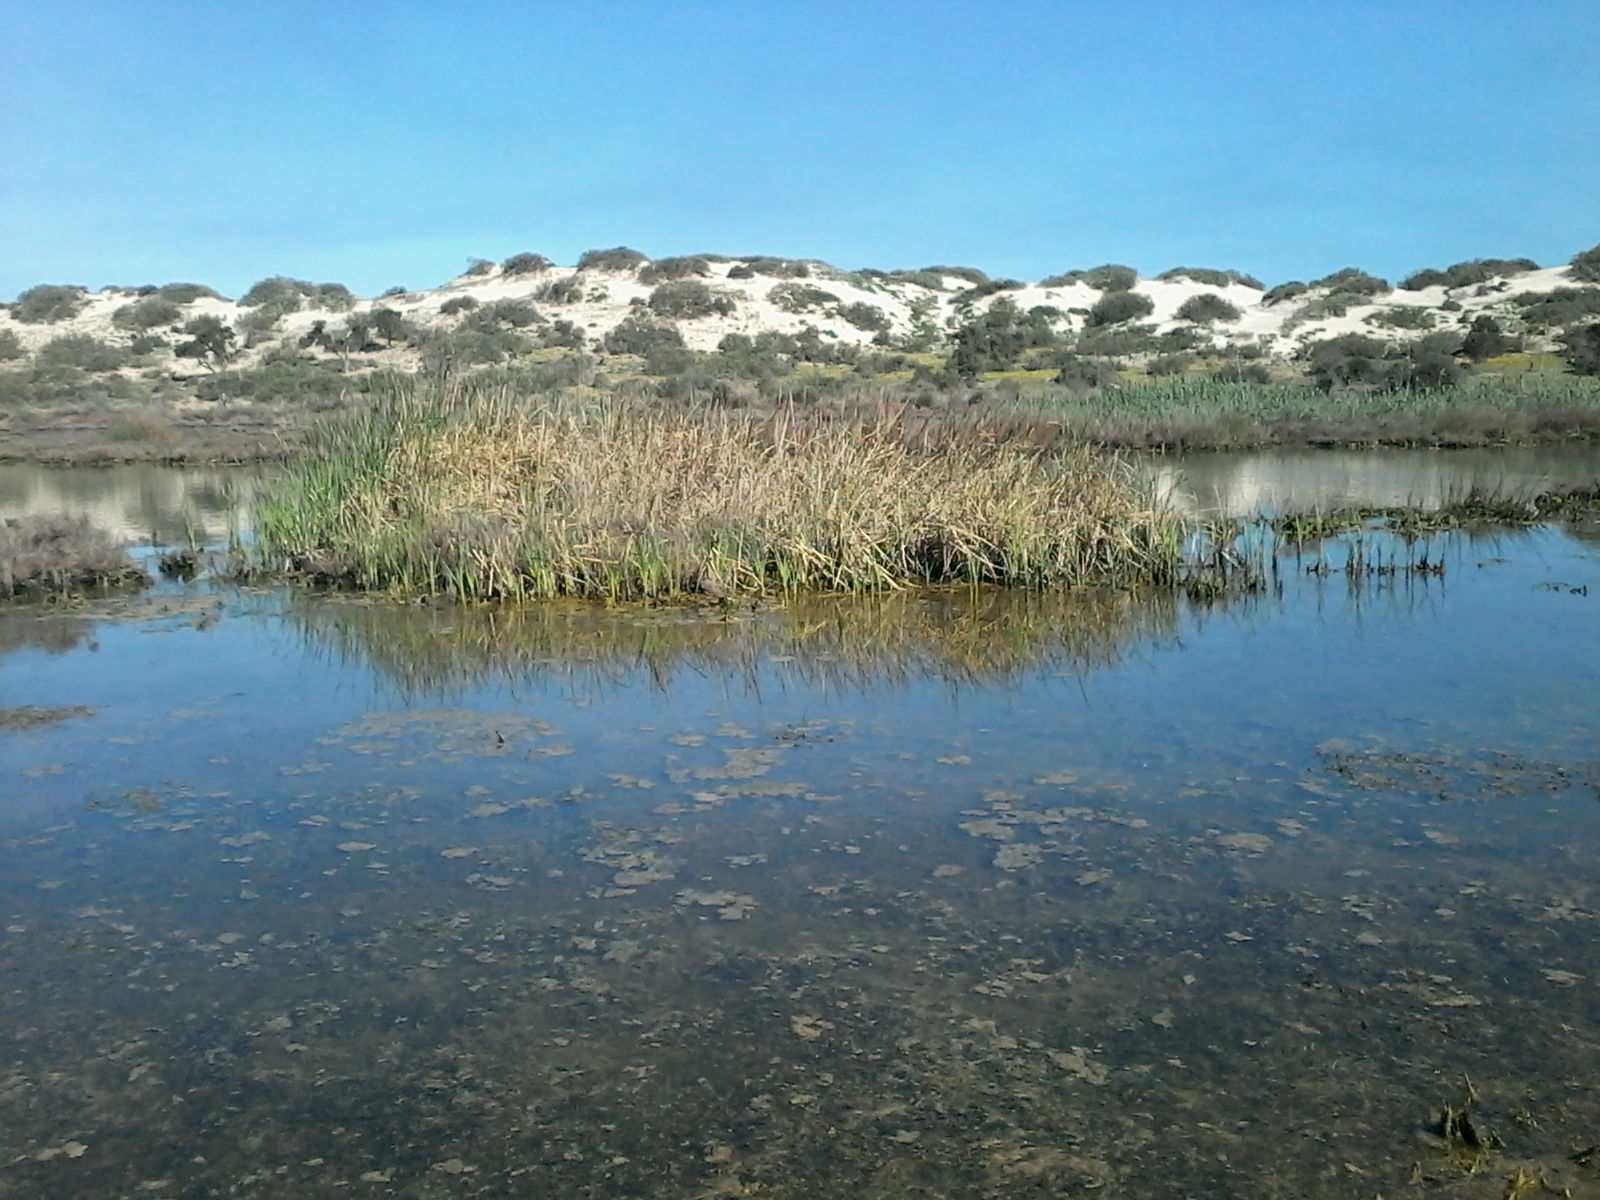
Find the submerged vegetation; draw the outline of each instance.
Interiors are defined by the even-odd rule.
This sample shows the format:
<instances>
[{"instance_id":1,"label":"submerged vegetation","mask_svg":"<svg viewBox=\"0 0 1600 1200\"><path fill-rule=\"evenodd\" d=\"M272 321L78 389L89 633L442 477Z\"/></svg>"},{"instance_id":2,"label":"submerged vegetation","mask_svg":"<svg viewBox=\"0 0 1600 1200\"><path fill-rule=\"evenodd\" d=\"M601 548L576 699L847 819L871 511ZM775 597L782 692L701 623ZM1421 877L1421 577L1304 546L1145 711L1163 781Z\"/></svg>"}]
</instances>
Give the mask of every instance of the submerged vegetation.
<instances>
[{"instance_id":1,"label":"submerged vegetation","mask_svg":"<svg viewBox=\"0 0 1600 1200\"><path fill-rule=\"evenodd\" d=\"M268 560L314 577L364 588L443 593L465 598L572 596L617 599L699 593L717 597L771 590L864 592L905 585L960 581L1038 585L1159 580L1171 576L1181 525L1129 466L1088 449L991 436L936 437L889 416L857 421L782 411L766 418L705 407L521 402L508 391L461 385L397 383L374 407L319 422L259 508L259 529Z\"/></svg>"}]
</instances>

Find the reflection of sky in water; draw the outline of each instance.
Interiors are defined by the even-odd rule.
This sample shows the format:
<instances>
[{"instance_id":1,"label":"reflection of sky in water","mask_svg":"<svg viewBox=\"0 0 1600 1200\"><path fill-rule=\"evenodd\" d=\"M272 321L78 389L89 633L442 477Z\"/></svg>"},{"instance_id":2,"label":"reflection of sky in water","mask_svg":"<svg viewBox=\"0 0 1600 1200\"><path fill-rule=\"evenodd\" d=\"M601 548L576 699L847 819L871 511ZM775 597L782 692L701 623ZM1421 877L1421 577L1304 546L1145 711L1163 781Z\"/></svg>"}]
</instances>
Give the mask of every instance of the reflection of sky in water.
<instances>
[{"instance_id":1,"label":"reflection of sky in water","mask_svg":"<svg viewBox=\"0 0 1600 1200\"><path fill-rule=\"evenodd\" d=\"M1303 1195L1401 1193L1414 1163L1438 1194L1501 1196L1517 1168L1594 1195L1594 1173L1565 1157L1593 1131L1595 861L1599 560L1561 532L1542 531L1487 541L1436 539L1451 564L1444 579L1397 577L1358 589L1292 575L1283 595L1198 609L1100 596L826 602L719 619L402 608L261 594L224 598L175 588L101 612L38 617L73 629L0 642L0 706L94 706L95 716L0 734L3 1026L19 1031L0 1060L0 1153L18 1195L346 1194L481 1195ZM1480 1094L1475 1118L1507 1143L1479 1162L1431 1131L1440 1103L1461 1103L1463 1074Z\"/></svg>"}]
</instances>

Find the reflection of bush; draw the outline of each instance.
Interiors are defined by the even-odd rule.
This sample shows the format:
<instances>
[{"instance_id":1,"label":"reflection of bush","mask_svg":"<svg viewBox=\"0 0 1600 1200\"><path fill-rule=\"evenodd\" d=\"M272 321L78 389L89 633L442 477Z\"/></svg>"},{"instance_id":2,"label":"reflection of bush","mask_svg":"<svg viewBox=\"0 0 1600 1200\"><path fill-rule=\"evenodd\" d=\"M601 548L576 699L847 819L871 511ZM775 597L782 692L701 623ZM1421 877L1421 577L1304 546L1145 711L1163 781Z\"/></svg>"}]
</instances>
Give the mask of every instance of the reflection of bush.
<instances>
[{"instance_id":1,"label":"reflection of bush","mask_svg":"<svg viewBox=\"0 0 1600 1200\"><path fill-rule=\"evenodd\" d=\"M639 680L667 689L679 675L714 673L754 683L780 659L782 673L824 688L911 686L923 679L984 685L1039 671L1082 671L1111 665L1133 646L1172 636L1178 612L1170 592L1142 598L1109 588L1051 593L964 589L955 591L901 592L865 598L815 598L739 615L688 608L604 610L591 605L554 603L485 607L366 604L319 597L302 600L292 610L310 648L368 668L408 693L451 693L495 682L545 678L619 684Z\"/></svg>"}]
</instances>

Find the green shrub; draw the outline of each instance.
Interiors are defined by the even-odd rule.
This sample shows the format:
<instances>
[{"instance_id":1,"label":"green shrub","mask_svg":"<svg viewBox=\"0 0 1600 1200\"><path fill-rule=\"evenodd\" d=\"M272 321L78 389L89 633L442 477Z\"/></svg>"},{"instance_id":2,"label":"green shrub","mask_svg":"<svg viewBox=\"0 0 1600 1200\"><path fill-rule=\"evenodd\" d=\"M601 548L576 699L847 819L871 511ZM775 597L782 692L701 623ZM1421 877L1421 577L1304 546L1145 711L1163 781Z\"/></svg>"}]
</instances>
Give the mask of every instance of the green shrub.
<instances>
[{"instance_id":1,"label":"green shrub","mask_svg":"<svg viewBox=\"0 0 1600 1200\"><path fill-rule=\"evenodd\" d=\"M1179 326L1164 331L1158 336L1156 348L1159 353L1167 354L1178 353L1208 345L1210 340L1207 334L1193 326Z\"/></svg>"},{"instance_id":2,"label":"green shrub","mask_svg":"<svg viewBox=\"0 0 1600 1200\"><path fill-rule=\"evenodd\" d=\"M638 279L640 283L651 284L710 276L711 264L705 256L680 256L653 260L639 270Z\"/></svg>"},{"instance_id":3,"label":"green shrub","mask_svg":"<svg viewBox=\"0 0 1600 1200\"><path fill-rule=\"evenodd\" d=\"M23 291L11 307L12 317L19 322L31 324L52 324L71 319L81 312L86 303L86 289L78 286L64 285L37 285Z\"/></svg>"},{"instance_id":4,"label":"green shrub","mask_svg":"<svg viewBox=\"0 0 1600 1200\"><path fill-rule=\"evenodd\" d=\"M1185 374L1195 362L1195 357L1191 352L1176 353L1159 355L1151 360L1146 367L1148 374L1154 377L1167 377Z\"/></svg>"},{"instance_id":5,"label":"green shrub","mask_svg":"<svg viewBox=\"0 0 1600 1200\"><path fill-rule=\"evenodd\" d=\"M186 305L202 298L209 298L219 300L227 300L221 293L207 286L188 282L176 282L162 285L153 293L161 299L175 304Z\"/></svg>"},{"instance_id":6,"label":"green shrub","mask_svg":"<svg viewBox=\"0 0 1600 1200\"><path fill-rule=\"evenodd\" d=\"M533 345L522 334L511 328L477 329L463 326L452 329L432 329L421 332L415 344L420 352L424 372L435 373L447 371L452 368L500 364L530 351Z\"/></svg>"},{"instance_id":7,"label":"green shrub","mask_svg":"<svg viewBox=\"0 0 1600 1200\"><path fill-rule=\"evenodd\" d=\"M1568 277L1576 281L1586 283L1600 283L1600 244L1574 255L1570 261L1567 273Z\"/></svg>"},{"instance_id":8,"label":"green shrub","mask_svg":"<svg viewBox=\"0 0 1600 1200\"><path fill-rule=\"evenodd\" d=\"M653 320L638 314L629 316L604 336L602 343L606 353L647 355L653 350L661 348L684 348L684 342L681 334L675 326Z\"/></svg>"},{"instance_id":9,"label":"green shrub","mask_svg":"<svg viewBox=\"0 0 1600 1200\"><path fill-rule=\"evenodd\" d=\"M373 335L381 339L391 347L398 342L407 342L413 340L419 331L417 326L397 310L386 308L376 308L370 312L369 318Z\"/></svg>"},{"instance_id":10,"label":"green shrub","mask_svg":"<svg viewBox=\"0 0 1600 1200\"><path fill-rule=\"evenodd\" d=\"M313 291L315 286L309 282L276 275L254 283L239 300L238 304L243 307L264 307L273 309L281 315L299 311L303 304L305 297Z\"/></svg>"},{"instance_id":11,"label":"green shrub","mask_svg":"<svg viewBox=\"0 0 1600 1200\"><path fill-rule=\"evenodd\" d=\"M731 296L715 291L703 282L685 279L662 284L654 289L648 301L648 308L659 317L677 319L692 319L717 315L731 315L738 308L735 299Z\"/></svg>"},{"instance_id":12,"label":"green shrub","mask_svg":"<svg viewBox=\"0 0 1600 1200\"><path fill-rule=\"evenodd\" d=\"M397 285L392 287L387 288L379 294L379 299L399 298L409 295L408 289L403 286Z\"/></svg>"},{"instance_id":13,"label":"green shrub","mask_svg":"<svg viewBox=\"0 0 1600 1200\"><path fill-rule=\"evenodd\" d=\"M922 273L930 274L940 277L955 277L963 280L971 285L982 285L989 282L989 276L983 271L977 268L964 266L934 265L922 269Z\"/></svg>"},{"instance_id":14,"label":"green shrub","mask_svg":"<svg viewBox=\"0 0 1600 1200\"><path fill-rule=\"evenodd\" d=\"M1563 356L1571 370L1576 374L1590 376L1600 375L1600 321L1567 330L1560 339L1563 350Z\"/></svg>"},{"instance_id":15,"label":"green shrub","mask_svg":"<svg viewBox=\"0 0 1600 1200\"><path fill-rule=\"evenodd\" d=\"M162 298L156 294L147 296L128 305L121 306L112 312L111 320L113 325L123 330L140 331L175 325L182 319L182 308L176 303Z\"/></svg>"},{"instance_id":16,"label":"green shrub","mask_svg":"<svg viewBox=\"0 0 1600 1200\"><path fill-rule=\"evenodd\" d=\"M537 338L540 348L562 348L582 351L587 348L587 338L584 330L575 323L567 320L557 320L542 329Z\"/></svg>"},{"instance_id":17,"label":"green shrub","mask_svg":"<svg viewBox=\"0 0 1600 1200\"><path fill-rule=\"evenodd\" d=\"M1310 286L1300 281L1291 281L1277 285L1265 292L1262 298L1262 304L1269 307L1301 296L1310 290Z\"/></svg>"},{"instance_id":18,"label":"green shrub","mask_svg":"<svg viewBox=\"0 0 1600 1200\"><path fill-rule=\"evenodd\" d=\"M729 278L750 278L756 276L783 279L802 279L811 277L810 265L806 261L770 256L752 256L744 259L727 273Z\"/></svg>"},{"instance_id":19,"label":"green shrub","mask_svg":"<svg viewBox=\"0 0 1600 1200\"><path fill-rule=\"evenodd\" d=\"M1454 357L1457 344L1452 334L1435 334L1405 346L1392 346L1364 335L1348 334L1311 344L1302 351L1314 386L1325 392L1343 390L1391 391L1405 389L1437 389L1459 383L1466 373Z\"/></svg>"},{"instance_id":20,"label":"green shrub","mask_svg":"<svg viewBox=\"0 0 1600 1200\"><path fill-rule=\"evenodd\" d=\"M1387 281L1355 268L1345 268L1319 279L1313 280L1310 286L1314 288L1326 288L1332 293L1344 293L1370 297L1392 291Z\"/></svg>"},{"instance_id":21,"label":"green shrub","mask_svg":"<svg viewBox=\"0 0 1600 1200\"><path fill-rule=\"evenodd\" d=\"M132 339L128 348L129 354L134 357L139 357L153 353L170 349L170 342L164 338L156 335L145 333Z\"/></svg>"},{"instance_id":22,"label":"green shrub","mask_svg":"<svg viewBox=\"0 0 1600 1200\"><path fill-rule=\"evenodd\" d=\"M767 294L767 299L782 311L793 314L797 314L820 310L830 304L838 303L840 298L835 294L814 285L795 282L785 282L772 287Z\"/></svg>"},{"instance_id":23,"label":"green shrub","mask_svg":"<svg viewBox=\"0 0 1600 1200\"><path fill-rule=\"evenodd\" d=\"M523 252L508 257L501 264L502 275L513 276L542 272L552 266L551 261L543 255L529 252Z\"/></svg>"},{"instance_id":24,"label":"green shrub","mask_svg":"<svg viewBox=\"0 0 1600 1200\"><path fill-rule=\"evenodd\" d=\"M833 315L845 321L856 328L869 332L888 332L892 327L892 322L885 310L862 301L837 307L833 311Z\"/></svg>"},{"instance_id":25,"label":"green shrub","mask_svg":"<svg viewBox=\"0 0 1600 1200\"><path fill-rule=\"evenodd\" d=\"M577 269L622 273L631 273L648 261L647 255L623 245L609 249L592 249L585 252L578 258Z\"/></svg>"},{"instance_id":26,"label":"green shrub","mask_svg":"<svg viewBox=\"0 0 1600 1200\"><path fill-rule=\"evenodd\" d=\"M992 279L963 291L956 296L955 303L959 305L969 305L985 297L1007 291L1024 289L1027 285L1021 281L1010 279Z\"/></svg>"},{"instance_id":27,"label":"green shrub","mask_svg":"<svg viewBox=\"0 0 1600 1200\"><path fill-rule=\"evenodd\" d=\"M1381 309L1364 317L1367 323L1387 328L1409 330L1424 330L1434 328L1435 318L1428 309L1418 306L1401 305Z\"/></svg>"},{"instance_id":28,"label":"green shrub","mask_svg":"<svg viewBox=\"0 0 1600 1200\"><path fill-rule=\"evenodd\" d=\"M584 297L584 286L576 277L568 276L552 280L540 286L534 293L534 298L543 302L560 305L571 304L581 302Z\"/></svg>"},{"instance_id":29,"label":"green shrub","mask_svg":"<svg viewBox=\"0 0 1600 1200\"><path fill-rule=\"evenodd\" d=\"M1094 268L1071 271L1048 277L1040 282L1043 287L1064 287L1080 283L1108 293L1130 291L1139 279L1134 268L1120 264L1106 264Z\"/></svg>"},{"instance_id":30,"label":"green shrub","mask_svg":"<svg viewBox=\"0 0 1600 1200\"><path fill-rule=\"evenodd\" d=\"M988 371L1010 369L1026 350L1053 346L1057 339L1049 315L1037 310L1024 314L1009 297L998 299L987 311L975 316L956 330L952 338L953 348L946 365L947 369L962 378L971 378Z\"/></svg>"},{"instance_id":31,"label":"green shrub","mask_svg":"<svg viewBox=\"0 0 1600 1200\"><path fill-rule=\"evenodd\" d=\"M1163 348L1161 340L1151 325L1114 325L1087 328L1076 338L1075 349L1081 355L1122 358L1134 355L1159 352Z\"/></svg>"},{"instance_id":32,"label":"green shrub","mask_svg":"<svg viewBox=\"0 0 1600 1200\"><path fill-rule=\"evenodd\" d=\"M1579 288L1562 287L1543 293L1522 293L1512 298L1512 303L1520 307L1522 319L1531 327L1548 329L1569 325L1600 313L1600 288L1593 287Z\"/></svg>"},{"instance_id":33,"label":"green shrub","mask_svg":"<svg viewBox=\"0 0 1600 1200\"><path fill-rule=\"evenodd\" d=\"M1500 355L1517 351L1521 345L1520 339L1505 333L1500 324L1494 317L1484 314L1476 317L1462 341L1461 352L1473 362L1482 362Z\"/></svg>"},{"instance_id":34,"label":"green shrub","mask_svg":"<svg viewBox=\"0 0 1600 1200\"><path fill-rule=\"evenodd\" d=\"M1211 378L1223 383L1266 385L1273 381L1270 370L1263 363L1229 360L1220 364L1209 373Z\"/></svg>"},{"instance_id":35,"label":"green shrub","mask_svg":"<svg viewBox=\"0 0 1600 1200\"><path fill-rule=\"evenodd\" d=\"M1242 318L1242 312L1237 306L1215 293L1200 293L1186 299L1176 311L1177 319L1203 325L1207 325L1217 322L1234 322Z\"/></svg>"},{"instance_id":36,"label":"green shrub","mask_svg":"<svg viewBox=\"0 0 1600 1200\"><path fill-rule=\"evenodd\" d=\"M533 305L523 300L505 299L475 308L464 321L461 327L485 333L492 333L506 329L524 329L542 321L543 317Z\"/></svg>"},{"instance_id":37,"label":"green shrub","mask_svg":"<svg viewBox=\"0 0 1600 1200\"><path fill-rule=\"evenodd\" d=\"M1235 270L1222 270L1207 268L1177 267L1160 273L1155 278L1162 281L1173 281L1184 279L1214 287L1226 287L1232 285L1238 285L1265 291L1263 284L1257 278Z\"/></svg>"},{"instance_id":38,"label":"green shrub","mask_svg":"<svg viewBox=\"0 0 1600 1200\"><path fill-rule=\"evenodd\" d=\"M1149 315L1154 311L1153 301L1146 295L1120 289L1113 289L1107 291L1091 309L1086 319L1086 326L1090 328L1121 324Z\"/></svg>"},{"instance_id":39,"label":"green shrub","mask_svg":"<svg viewBox=\"0 0 1600 1200\"><path fill-rule=\"evenodd\" d=\"M1122 380L1115 368L1107 362L1067 355L1061 361L1053 382L1077 394L1111 390L1121 386Z\"/></svg>"},{"instance_id":40,"label":"green shrub","mask_svg":"<svg viewBox=\"0 0 1600 1200\"><path fill-rule=\"evenodd\" d=\"M12 361L26 356L26 351L20 338L15 331L7 329L0 329L0 361Z\"/></svg>"},{"instance_id":41,"label":"green shrub","mask_svg":"<svg viewBox=\"0 0 1600 1200\"><path fill-rule=\"evenodd\" d=\"M1497 277L1508 276L1539 269L1536 261L1526 258L1507 259L1477 259L1456 263L1442 270L1434 269L1419 270L1401 281L1400 287L1405 290L1416 291L1435 286L1442 286L1451 289L1481 284Z\"/></svg>"},{"instance_id":42,"label":"green shrub","mask_svg":"<svg viewBox=\"0 0 1600 1200\"><path fill-rule=\"evenodd\" d=\"M469 264L464 273L464 277L477 278L489 275L494 269L494 263L490 260L479 258L468 259Z\"/></svg>"},{"instance_id":43,"label":"green shrub","mask_svg":"<svg viewBox=\"0 0 1600 1200\"><path fill-rule=\"evenodd\" d=\"M236 322L236 331L244 336L246 345L255 347L276 331L282 320L282 312L268 304L240 316Z\"/></svg>"},{"instance_id":44,"label":"green shrub","mask_svg":"<svg viewBox=\"0 0 1600 1200\"><path fill-rule=\"evenodd\" d=\"M438 311L442 315L453 315L464 312L469 312L477 308L479 303L476 298L469 295L460 295L445 300L440 306Z\"/></svg>"},{"instance_id":45,"label":"green shrub","mask_svg":"<svg viewBox=\"0 0 1600 1200\"><path fill-rule=\"evenodd\" d=\"M930 269L900 270L888 273L886 277L895 282L910 284L934 291L946 291L947 287L943 274Z\"/></svg>"},{"instance_id":46,"label":"green shrub","mask_svg":"<svg viewBox=\"0 0 1600 1200\"><path fill-rule=\"evenodd\" d=\"M1371 297L1365 294L1352 292L1337 292L1326 296L1314 298L1306 303L1297 311L1296 316L1305 321L1344 317L1351 308L1367 305L1372 302Z\"/></svg>"},{"instance_id":47,"label":"green shrub","mask_svg":"<svg viewBox=\"0 0 1600 1200\"><path fill-rule=\"evenodd\" d=\"M72 334L55 338L45 344L37 351L36 362L42 367L72 367L89 372L104 372L118 369L128 361L127 351L86 334Z\"/></svg>"}]
</instances>

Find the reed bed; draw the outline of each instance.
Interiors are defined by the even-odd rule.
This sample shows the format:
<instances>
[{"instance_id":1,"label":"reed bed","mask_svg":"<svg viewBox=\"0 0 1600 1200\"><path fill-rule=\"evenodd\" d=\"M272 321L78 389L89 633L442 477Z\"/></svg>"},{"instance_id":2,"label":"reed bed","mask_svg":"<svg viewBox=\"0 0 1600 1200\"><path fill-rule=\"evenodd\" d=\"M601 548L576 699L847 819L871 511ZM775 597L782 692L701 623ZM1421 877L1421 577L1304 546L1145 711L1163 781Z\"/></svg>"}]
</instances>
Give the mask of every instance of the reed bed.
<instances>
[{"instance_id":1,"label":"reed bed","mask_svg":"<svg viewBox=\"0 0 1600 1200\"><path fill-rule=\"evenodd\" d=\"M1079 446L1038 446L970 429L954 439L889 417L855 421L786 411L764 417L704 407L642 406L636 402L521 399L503 390L425 381L396 381L371 408L332 416L316 424L258 508L260 543L269 564L340 585L465 599L578 597L613 599L815 591L857 593L945 582L1063 585L1100 581L1163 582L1172 577L1182 538L1181 521L1129 463Z\"/></svg>"}]
</instances>

